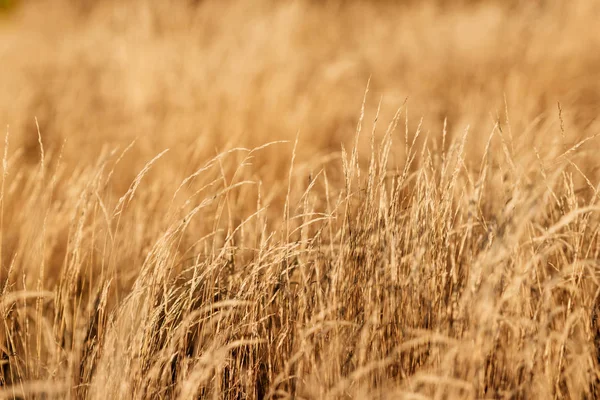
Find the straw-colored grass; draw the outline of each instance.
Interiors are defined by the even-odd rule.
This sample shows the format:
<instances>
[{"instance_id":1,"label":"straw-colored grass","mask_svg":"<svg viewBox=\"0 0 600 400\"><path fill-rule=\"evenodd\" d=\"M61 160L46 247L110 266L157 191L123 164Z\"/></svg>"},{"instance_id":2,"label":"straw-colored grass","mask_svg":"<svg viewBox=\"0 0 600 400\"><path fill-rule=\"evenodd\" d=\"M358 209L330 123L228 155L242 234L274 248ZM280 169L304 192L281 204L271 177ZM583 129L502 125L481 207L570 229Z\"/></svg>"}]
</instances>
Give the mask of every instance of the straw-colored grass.
<instances>
[{"instance_id":1,"label":"straw-colored grass","mask_svg":"<svg viewBox=\"0 0 600 400\"><path fill-rule=\"evenodd\" d=\"M596 398L599 394L600 299L600 183L598 145L600 98L600 7L593 1L546 2L456 1L389 2L335 1L114 1L90 2L34 0L5 6L0 13L0 122L7 128L3 134L0 198L0 398L143 399L323 399Z\"/></svg>"}]
</instances>

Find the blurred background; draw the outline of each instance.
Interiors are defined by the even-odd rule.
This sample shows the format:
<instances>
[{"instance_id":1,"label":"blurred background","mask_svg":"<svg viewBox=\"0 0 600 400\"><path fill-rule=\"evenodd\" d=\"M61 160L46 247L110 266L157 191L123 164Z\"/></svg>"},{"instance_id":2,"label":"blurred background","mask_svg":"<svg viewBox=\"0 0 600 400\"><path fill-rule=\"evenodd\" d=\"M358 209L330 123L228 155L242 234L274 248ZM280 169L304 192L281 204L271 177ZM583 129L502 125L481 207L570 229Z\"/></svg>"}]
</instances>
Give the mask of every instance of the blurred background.
<instances>
[{"instance_id":1,"label":"blurred background","mask_svg":"<svg viewBox=\"0 0 600 400\"><path fill-rule=\"evenodd\" d=\"M271 140L290 139L300 132L300 151L309 154L327 154L352 141L365 90L370 79L366 118L372 121L381 101L380 120L387 124L398 107L407 102L410 128L414 130L423 117L422 129L433 137L440 136L445 118L451 136L471 125L470 147L484 144L495 122L509 119L515 139L533 130L540 146L558 136L558 101L568 134L579 137L598 132L600 97L600 2L588 0L556 1L517 1L495 0L464 1L252 0L161 1L1 0L0 5L0 124L10 126L11 140L24 148L26 156L37 163L39 150L35 117L47 148L63 148L64 159L80 162L97 157L102 146L126 143L137 137L136 151L147 160L165 147L184 150L200 142L209 154L232 145L257 145Z\"/></svg>"}]
</instances>

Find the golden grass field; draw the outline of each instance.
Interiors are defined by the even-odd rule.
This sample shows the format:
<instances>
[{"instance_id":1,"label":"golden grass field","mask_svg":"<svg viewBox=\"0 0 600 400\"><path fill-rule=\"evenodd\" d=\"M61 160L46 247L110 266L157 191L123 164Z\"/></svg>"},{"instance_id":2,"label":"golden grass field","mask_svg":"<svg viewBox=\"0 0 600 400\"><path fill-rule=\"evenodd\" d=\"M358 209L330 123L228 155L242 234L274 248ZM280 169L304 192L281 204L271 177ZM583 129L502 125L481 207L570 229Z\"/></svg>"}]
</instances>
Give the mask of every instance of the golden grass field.
<instances>
[{"instance_id":1,"label":"golden grass field","mask_svg":"<svg viewBox=\"0 0 600 400\"><path fill-rule=\"evenodd\" d=\"M594 0L530 1L189 0L151 1L7 0L0 2L0 133L0 399L477 399L591 399L600 397L600 170L600 3Z\"/></svg>"}]
</instances>

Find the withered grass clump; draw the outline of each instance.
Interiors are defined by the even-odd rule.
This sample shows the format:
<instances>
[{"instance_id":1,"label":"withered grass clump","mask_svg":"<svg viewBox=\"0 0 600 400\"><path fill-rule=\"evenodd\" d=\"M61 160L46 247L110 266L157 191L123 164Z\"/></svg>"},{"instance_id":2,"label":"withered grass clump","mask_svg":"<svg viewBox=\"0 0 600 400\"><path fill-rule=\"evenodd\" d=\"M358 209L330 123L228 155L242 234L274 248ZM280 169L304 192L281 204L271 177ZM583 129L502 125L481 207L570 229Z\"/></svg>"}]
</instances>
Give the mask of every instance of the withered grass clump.
<instances>
[{"instance_id":1,"label":"withered grass clump","mask_svg":"<svg viewBox=\"0 0 600 400\"><path fill-rule=\"evenodd\" d=\"M41 136L38 166L24 166L19 149L11 150L9 134L4 145L2 185L2 380L1 396L7 398L393 398L512 398L593 397L597 389L597 261L600 254L598 185L577 163L594 145L594 137L561 148L561 131L556 132L556 153L517 148L505 120L494 123L482 158L475 163L466 150L470 133L451 139L443 131L439 140L397 126L408 126L401 108L388 127L365 133L362 115L355 136L367 135L372 147L363 159L357 146L342 151L336 159L301 164L296 158L298 139L292 144L289 168L282 186L265 188L252 163L287 145L273 142L256 149L233 148L197 166L196 172L175 178L161 170L168 153L162 152L144 166L125 193L116 197L110 185L130 147L103 153L94 166L68 172L61 163L60 149L44 150ZM394 167L389 163L392 151L405 151L406 161Z\"/></svg>"},{"instance_id":2,"label":"withered grass clump","mask_svg":"<svg viewBox=\"0 0 600 400\"><path fill-rule=\"evenodd\" d=\"M462 399L495 398L536 399L600 397L600 253L599 92L600 7L593 1L372 1L114 1L34 0L14 3L0 18L0 123L6 128L0 147L0 399Z\"/></svg>"}]
</instances>

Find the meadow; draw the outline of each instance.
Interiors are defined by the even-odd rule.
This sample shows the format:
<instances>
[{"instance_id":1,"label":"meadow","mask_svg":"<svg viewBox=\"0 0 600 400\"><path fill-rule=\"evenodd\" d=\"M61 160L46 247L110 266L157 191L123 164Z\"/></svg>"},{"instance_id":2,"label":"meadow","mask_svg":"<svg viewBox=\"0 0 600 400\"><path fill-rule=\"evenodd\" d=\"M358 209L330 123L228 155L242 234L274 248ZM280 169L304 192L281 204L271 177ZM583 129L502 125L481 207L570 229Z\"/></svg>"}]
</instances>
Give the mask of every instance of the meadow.
<instances>
[{"instance_id":1,"label":"meadow","mask_svg":"<svg viewBox=\"0 0 600 400\"><path fill-rule=\"evenodd\" d=\"M598 158L600 122L600 3L590 0L552 1L484 0L363 1L357 0L130 0L15 0L0 2L0 399L473 399L591 399L600 397L600 162Z\"/></svg>"}]
</instances>

